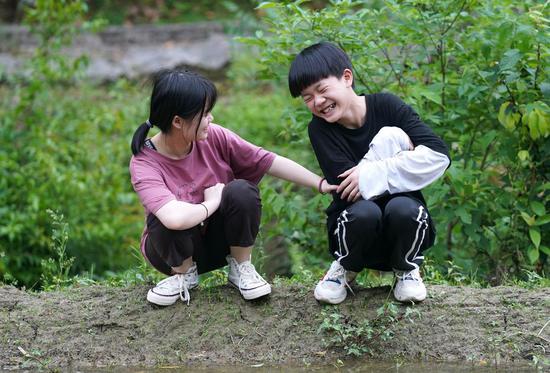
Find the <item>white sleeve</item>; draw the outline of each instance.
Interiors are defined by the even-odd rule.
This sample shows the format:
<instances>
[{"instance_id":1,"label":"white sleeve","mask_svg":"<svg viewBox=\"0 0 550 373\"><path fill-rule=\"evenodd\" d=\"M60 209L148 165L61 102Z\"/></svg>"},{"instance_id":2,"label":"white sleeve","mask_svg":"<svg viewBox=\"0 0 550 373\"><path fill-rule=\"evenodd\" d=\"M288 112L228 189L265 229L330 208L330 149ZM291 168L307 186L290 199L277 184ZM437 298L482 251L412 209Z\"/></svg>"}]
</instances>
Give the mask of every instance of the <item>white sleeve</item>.
<instances>
[{"instance_id":1,"label":"white sleeve","mask_svg":"<svg viewBox=\"0 0 550 373\"><path fill-rule=\"evenodd\" d=\"M387 194L392 194L419 190L425 187L441 177L448 166L450 161L446 155L435 151L423 145L419 145L414 150L408 151L400 151L394 156L389 158L373 160L363 159L359 164L359 189L362 196L365 200L372 199Z\"/></svg>"}]
</instances>

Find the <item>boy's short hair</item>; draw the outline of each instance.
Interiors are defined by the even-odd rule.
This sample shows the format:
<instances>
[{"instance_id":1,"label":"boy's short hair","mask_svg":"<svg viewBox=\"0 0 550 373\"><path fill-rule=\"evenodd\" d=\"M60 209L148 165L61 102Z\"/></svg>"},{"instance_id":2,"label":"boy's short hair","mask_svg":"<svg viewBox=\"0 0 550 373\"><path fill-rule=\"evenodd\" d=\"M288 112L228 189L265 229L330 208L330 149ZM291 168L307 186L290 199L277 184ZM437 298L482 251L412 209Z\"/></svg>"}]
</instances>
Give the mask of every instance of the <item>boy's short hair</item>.
<instances>
[{"instance_id":1,"label":"boy's short hair","mask_svg":"<svg viewBox=\"0 0 550 373\"><path fill-rule=\"evenodd\" d=\"M339 79L341 78L345 69L354 70L349 56L339 47L329 42L320 42L304 49L296 56L291 65L288 77L289 89L292 97L298 97L304 89L321 80L333 76Z\"/></svg>"}]
</instances>

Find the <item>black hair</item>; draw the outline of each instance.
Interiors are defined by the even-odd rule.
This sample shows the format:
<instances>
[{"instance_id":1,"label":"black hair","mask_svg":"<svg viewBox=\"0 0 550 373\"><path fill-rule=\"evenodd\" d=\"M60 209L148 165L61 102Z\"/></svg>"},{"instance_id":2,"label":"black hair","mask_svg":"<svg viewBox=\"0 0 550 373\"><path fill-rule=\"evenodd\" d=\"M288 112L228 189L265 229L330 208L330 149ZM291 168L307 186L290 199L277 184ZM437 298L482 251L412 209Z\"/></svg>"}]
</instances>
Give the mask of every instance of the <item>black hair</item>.
<instances>
[{"instance_id":1,"label":"black hair","mask_svg":"<svg viewBox=\"0 0 550 373\"><path fill-rule=\"evenodd\" d=\"M296 56L291 65L289 72L288 79L289 89L292 97L298 97L304 89L321 80L333 76L340 79L346 69L354 70L349 56L339 47L329 42L320 42L304 49Z\"/></svg>"},{"instance_id":2,"label":"black hair","mask_svg":"<svg viewBox=\"0 0 550 373\"><path fill-rule=\"evenodd\" d=\"M171 131L173 118L177 115L183 119L193 121L198 117L199 123L204 113L210 112L216 103L217 95L217 91L214 84L206 78L198 74L189 71L163 70L155 75L153 79L153 89L151 94L149 119L138 127L133 136L131 144L132 153L136 155L141 151L148 132L151 127L155 126L159 128L161 132L166 133Z\"/></svg>"}]
</instances>

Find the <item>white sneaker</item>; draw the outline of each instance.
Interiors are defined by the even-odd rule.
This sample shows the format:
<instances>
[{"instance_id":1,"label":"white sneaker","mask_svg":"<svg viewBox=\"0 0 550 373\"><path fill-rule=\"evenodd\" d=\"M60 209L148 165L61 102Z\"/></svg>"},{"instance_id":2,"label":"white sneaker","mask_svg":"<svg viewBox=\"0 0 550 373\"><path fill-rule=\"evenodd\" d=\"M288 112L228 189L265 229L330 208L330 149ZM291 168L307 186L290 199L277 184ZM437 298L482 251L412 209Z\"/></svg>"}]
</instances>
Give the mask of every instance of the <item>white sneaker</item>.
<instances>
[{"instance_id":1,"label":"white sneaker","mask_svg":"<svg viewBox=\"0 0 550 373\"><path fill-rule=\"evenodd\" d=\"M426 299L427 293L426 288L420 275L419 269L414 269L409 271L395 271L396 281L394 288L394 295L395 299L401 302L420 302Z\"/></svg>"},{"instance_id":2,"label":"white sneaker","mask_svg":"<svg viewBox=\"0 0 550 373\"><path fill-rule=\"evenodd\" d=\"M161 281L153 288L148 291L147 300L152 303L163 306L173 305L177 300L179 298L188 304L190 300L189 290L198 286L198 274L196 265L194 262L193 264L186 273L173 275Z\"/></svg>"},{"instance_id":3,"label":"white sneaker","mask_svg":"<svg viewBox=\"0 0 550 373\"><path fill-rule=\"evenodd\" d=\"M351 271L346 271L342 265L337 261L333 261L329 269L322 279L317 284L314 291L314 296L318 301L333 304L338 304L344 301L347 295L347 287L354 293L348 283L351 282L355 279L356 273Z\"/></svg>"},{"instance_id":4,"label":"white sneaker","mask_svg":"<svg viewBox=\"0 0 550 373\"><path fill-rule=\"evenodd\" d=\"M228 277L229 283L238 288L244 299L249 300L255 299L267 295L271 293L271 287L257 272L253 264L249 260L239 263L231 256L227 256L226 259L230 267Z\"/></svg>"}]
</instances>

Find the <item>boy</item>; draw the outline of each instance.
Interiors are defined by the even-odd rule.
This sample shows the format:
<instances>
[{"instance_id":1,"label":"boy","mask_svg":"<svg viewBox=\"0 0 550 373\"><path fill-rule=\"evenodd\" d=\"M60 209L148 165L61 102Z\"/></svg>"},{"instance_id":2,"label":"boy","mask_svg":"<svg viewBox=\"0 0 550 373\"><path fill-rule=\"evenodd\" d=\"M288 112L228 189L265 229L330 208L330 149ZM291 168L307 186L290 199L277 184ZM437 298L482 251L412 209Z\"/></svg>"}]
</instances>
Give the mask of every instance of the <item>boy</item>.
<instances>
[{"instance_id":1,"label":"boy","mask_svg":"<svg viewBox=\"0 0 550 373\"><path fill-rule=\"evenodd\" d=\"M385 271L393 270L396 277L394 296L400 302L418 302L426 299L426 290L419 273L423 251L432 246L435 238L435 230L420 189L441 176L450 163L447 146L419 117L414 110L394 95L382 93L362 96L355 93L353 82L353 67L346 53L332 43L322 42L306 48L295 57L289 72L289 88L293 97L301 96L313 115L308 127L309 138L320 166L328 182L339 186L326 213L330 252L335 258L328 271L315 288L314 295L317 300L325 303L338 304L346 298L348 285L363 268Z\"/></svg>"}]
</instances>

